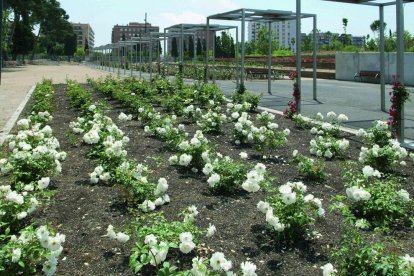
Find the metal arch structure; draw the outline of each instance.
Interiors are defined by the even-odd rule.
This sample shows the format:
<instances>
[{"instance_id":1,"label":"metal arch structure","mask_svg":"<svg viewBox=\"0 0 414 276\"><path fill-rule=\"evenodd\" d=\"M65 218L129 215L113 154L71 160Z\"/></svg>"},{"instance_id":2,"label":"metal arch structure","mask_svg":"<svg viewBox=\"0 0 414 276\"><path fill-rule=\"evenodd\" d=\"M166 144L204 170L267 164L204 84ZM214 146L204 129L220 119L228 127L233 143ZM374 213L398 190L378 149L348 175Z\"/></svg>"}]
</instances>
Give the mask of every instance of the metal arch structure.
<instances>
[{"instance_id":1,"label":"metal arch structure","mask_svg":"<svg viewBox=\"0 0 414 276\"><path fill-rule=\"evenodd\" d=\"M241 85L244 86L244 71L245 59L245 25L246 21L253 22L264 22L269 24L268 29L273 22L296 20L297 24L296 41L296 57L297 83L300 92L301 84L301 47L300 49L301 41L301 19L309 18L313 18L313 95L313 99L317 101L317 88L316 53L317 48L316 30L317 18L316 14L300 13L300 0L297 0L299 4L299 8L296 13L290 11L272 10L245 9L245 8L208 16L207 19L207 26L210 26L210 20L241 21L241 74L240 72ZM268 93L271 94L271 39L269 39L268 68ZM298 110L300 113L301 104L299 99L298 106Z\"/></svg>"},{"instance_id":2,"label":"metal arch structure","mask_svg":"<svg viewBox=\"0 0 414 276\"><path fill-rule=\"evenodd\" d=\"M404 17L404 3L414 3L414 0L398 0L387 2L376 0L322 0L324 1L348 4L355 4L371 6L379 8L380 26L380 70L381 100L381 110L386 112L385 107L385 57L384 34L384 7L396 5L396 15L397 37L397 63L396 80L402 84L404 84ZM397 130L397 135L400 143L408 146L405 142L405 135L404 106L403 104L399 114L401 121Z\"/></svg>"},{"instance_id":3,"label":"metal arch structure","mask_svg":"<svg viewBox=\"0 0 414 276\"><path fill-rule=\"evenodd\" d=\"M210 25L209 29L207 24L191 24L183 23L181 24L177 24L164 29L165 32L173 33L177 34L178 32L181 36L180 49L180 61L183 65L183 48L184 32L188 32L194 35L198 32L205 31L206 43L205 69L204 77L206 82L208 77L208 47L209 43L208 39L210 30L215 33L219 31L223 31L227 30L236 29L236 52L237 54L238 34L238 27L236 26L214 24L216 25ZM214 44L213 47L213 67L215 66L214 49ZM213 70L213 81L215 81L215 73ZM238 77L236 80L237 87L239 83ZM237 62L236 64L236 72L238 69ZM194 41L194 48L196 44Z\"/></svg>"},{"instance_id":4,"label":"metal arch structure","mask_svg":"<svg viewBox=\"0 0 414 276\"><path fill-rule=\"evenodd\" d=\"M168 38L172 37L176 37L181 36L181 32L176 32L170 31L168 34L164 28L164 32L154 32L150 33L150 37L154 37L153 36L157 37L157 40L165 42L164 43L163 52L164 74L165 76L165 70L167 63L166 55L167 57L166 45ZM194 35L194 33L190 32L186 32L182 34L185 35ZM152 71L152 66L150 70ZM160 62L159 58L158 61L159 62ZM152 52L152 47L151 50Z\"/></svg>"}]
</instances>

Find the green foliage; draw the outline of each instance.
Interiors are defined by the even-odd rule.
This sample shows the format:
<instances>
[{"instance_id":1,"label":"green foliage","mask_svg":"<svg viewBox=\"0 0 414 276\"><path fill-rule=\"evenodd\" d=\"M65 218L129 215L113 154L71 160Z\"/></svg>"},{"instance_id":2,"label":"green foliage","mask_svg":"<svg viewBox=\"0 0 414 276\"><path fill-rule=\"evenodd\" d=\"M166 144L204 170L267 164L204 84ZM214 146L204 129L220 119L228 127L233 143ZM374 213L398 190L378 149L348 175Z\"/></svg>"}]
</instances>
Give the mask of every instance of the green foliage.
<instances>
[{"instance_id":1,"label":"green foliage","mask_svg":"<svg viewBox=\"0 0 414 276\"><path fill-rule=\"evenodd\" d=\"M77 60L79 62L83 60L84 60L85 56L85 51L83 47L78 47L75 52L74 55L75 60Z\"/></svg>"},{"instance_id":2,"label":"green foliage","mask_svg":"<svg viewBox=\"0 0 414 276\"><path fill-rule=\"evenodd\" d=\"M369 225L376 227L383 227L387 228L395 225L409 223L414 210L414 205L412 200L410 199L407 191L401 189L402 179L394 177L388 177L380 179L374 176L365 176L357 170L355 164L349 162L346 166L344 177L347 197L338 194L333 202L331 208L332 210L339 209L340 211L351 224L355 224L358 228L361 222L363 222L362 228L370 227ZM369 193L361 196L361 192L357 191L355 193L355 188L361 189L365 193Z\"/></svg>"},{"instance_id":3,"label":"green foliage","mask_svg":"<svg viewBox=\"0 0 414 276\"><path fill-rule=\"evenodd\" d=\"M233 193L239 189L242 185L246 178L247 170L243 163L237 162L232 159L228 158L222 158L213 162L212 165L214 169L210 174L214 173L220 175L220 180L212 186L210 183L210 187L217 192L222 193Z\"/></svg>"},{"instance_id":4,"label":"green foliage","mask_svg":"<svg viewBox=\"0 0 414 276\"><path fill-rule=\"evenodd\" d=\"M184 217L184 221L167 221L162 212L155 213L142 216L132 223L130 228L136 239L135 247L131 250L132 254L129 260L129 264L134 273L139 273L142 269L151 265L160 269L160 272L156 275L170 275L166 272L176 269L174 267L170 267L169 263L164 262L169 251L178 249L180 241L180 234L187 232L191 233L193 237L193 242L197 245L199 236L202 233L194 223L194 217L195 215L186 210L179 215ZM147 237L152 234L153 240L149 243Z\"/></svg>"},{"instance_id":5,"label":"green foliage","mask_svg":"<svg viewBox=\"0 0 414 276\"><path fill-rule=\"evenodd\" d=\"M237 103L241 104L245 102L249 103L250 105L250 109L249 111L251 112L256 110L260 101L262 97L262 95L258 95L245 92L240 93L240 92L235 91L232 95L232 99L233 103Z\"/></svg>"},{"instance_id":6,"label":"green foliage","mask_svg":"<svg viewBox=\"0 0 414 276\"><path fill-rule=\"evenodd\" d=\"M92 97L89 92L80 86L80 84L75 81L71 80L67 80L67 94L70 98L71 104L74 107L82 109L85 109L91 105L92 101Z\"/></svg>"},{"instance_id":7,"label":"green foliage","mask_svg":"<svg viewBox=\"0 0 414 276\"><path fill-rule=\"evenodd\" d=\"M305 195L307 188L302 182L289 182L279 187L279 193L267 197L266 202L259 202L258 209L262 212L266 214L266 220L278 239L289 239L293 240L299 238L303 238L305 234L311 234L310 228L315 222L317 217L324 216L325 211L324 210L320 199L316 198L312 194Z\"/></svg>"},{"instance_id":8,"label":"green foliage","mask_svg":"<svg viewBox=\"0 0 414 276\"><path fill-rule=\"evenodd\" d=\"M297 168L299 173L304 175L307 178L313 180L320 180L324 179L326 175L325 170L325 164L323 160L315 160L298 153L294 150L293 157L293 162L297 164Z\"/></svg>"},{"instance_id":9,"label":"green foliage","mask_svg":"<svg viewBox=\"0 0 414 276\"><path fill-rule=\"evenodd\" d=\"M339 275L412 275L413 270L409 265L405 265L401 257L398 256L382 244L370 244L359 234L357 230L353 228L348 228L341 238L340 245L335 248L332 255L338 264Z\"/></svg>"}]
</instances>

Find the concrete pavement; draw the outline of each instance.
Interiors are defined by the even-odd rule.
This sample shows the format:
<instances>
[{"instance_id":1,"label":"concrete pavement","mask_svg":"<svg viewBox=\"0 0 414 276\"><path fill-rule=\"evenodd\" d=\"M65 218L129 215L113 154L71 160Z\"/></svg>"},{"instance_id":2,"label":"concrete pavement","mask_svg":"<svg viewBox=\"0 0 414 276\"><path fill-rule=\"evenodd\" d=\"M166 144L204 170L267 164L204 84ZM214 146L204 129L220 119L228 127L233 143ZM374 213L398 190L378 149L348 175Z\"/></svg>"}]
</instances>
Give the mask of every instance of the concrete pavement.
<instances>
[{"instance_id":1,"label":"concrete pavement","mask_svg":"<svg viewBox=\"0 0 414 276\"><path fill-rule=\"evenodd\" d=\"M98 77L106 75L107 73L89 68L88 66L78 65L62 64L64 65L29 65L16 68L4 68L2 74L2 80L0 88L0 144L3 142L4 136L8 134L15 121L24 107L25 101L27 101L29 97L28 93L35 84L42 81L43 78L53 79L53 83L65 83L67 79L73 79L82 82L86 82L86 77Z\"/></svg>"}]
</instances>

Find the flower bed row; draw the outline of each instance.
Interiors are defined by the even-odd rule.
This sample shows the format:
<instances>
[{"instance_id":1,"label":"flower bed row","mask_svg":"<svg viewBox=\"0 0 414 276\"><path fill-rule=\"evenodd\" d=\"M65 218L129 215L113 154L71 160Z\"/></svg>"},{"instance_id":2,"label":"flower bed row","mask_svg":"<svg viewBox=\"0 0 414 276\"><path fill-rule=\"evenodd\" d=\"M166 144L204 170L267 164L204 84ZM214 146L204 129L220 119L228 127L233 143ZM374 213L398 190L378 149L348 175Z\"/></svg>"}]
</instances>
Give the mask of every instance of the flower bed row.
<instances>
[{"instance_id":1,"label":"flower bed row","mask_svg":"<svg viewBox=\"0 0 414 276\"><path fill-rule=\"evenodd\" d=\"M30 115L26 118L20 119L17 123L18 130L17 134L8 136L6 141L9 151L6 158L0 159L1 174L5 176L0 180L8 185L2 183L0 187L0 273L6 275L35 273L41 264L44 275L52 275L56 270L59 256L63 249L62 245L65 241L65 235L57 233L52 227L44 225L40 226L31 223L30 215L42 206L47 205L53 195L53 191L48 189L52 176L61 173L62 168L60 162L66 159L66 153L59 150L59 142L53 135L52 128L46 124L52 119L54 91L51 81L46 80L37 85L33 94L33 104Z\"/></svg>"}]
</instances>

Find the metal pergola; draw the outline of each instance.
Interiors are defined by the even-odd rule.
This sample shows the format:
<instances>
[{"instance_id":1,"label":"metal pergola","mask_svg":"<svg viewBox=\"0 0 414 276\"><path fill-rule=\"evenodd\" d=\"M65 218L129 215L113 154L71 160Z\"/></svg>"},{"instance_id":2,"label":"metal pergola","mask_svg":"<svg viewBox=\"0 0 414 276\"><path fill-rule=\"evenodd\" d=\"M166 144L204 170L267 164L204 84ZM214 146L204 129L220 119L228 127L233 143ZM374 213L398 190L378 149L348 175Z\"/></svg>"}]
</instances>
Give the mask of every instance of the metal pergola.
<instances>
[{"instance_id":1,"label":"metal pergola","mask_svg":"<svg viewBox=\"0 0 414 276\"><path fill-rule=\"evenodd\" d=\"M404 84L404 9L404 3L413 3L414 0L399 0L387 2L379 0L323 0L325 1L349 4L357 4L377 7L379 8L380 26L380 75L381 97L381 110L386 112L385 103L385 60L384 27L384 7L396 5L396 15L397 37L397 62L396 81L398 81L402 84ZM404 105L403 105L400 111L401 121L397 134L400 143L405 144L405 138ZM296 0L300 2L302 0Z\"/></svg>"},{"instance_id":2,"label":"metal pergola","mask_svg":"<svg viewBox=\"0 0 414 276\"><path fill-rule=\"evenodd\" d=\"M213 15L207 17L207 39L208 37L208 31L210 23L210 20L216 20L239 21L241 22L241 74L240 72L241 85L244 86L245 50L245 21L256 22L268 22L269 34L268 72L268 93L271 94L271 67L272 63L271 42L271 34L270 29L271 23L282 21L297 20L296 44L297 74L297 82L300 92L301 84L301 26L300 28L301 19L309 18L313 18L313 99L317 101L317 89L316 52L317 43L316 34L317 26L316 28L317 18L315 14L306 14L300 12L300 4L299 9L296 14L290 11L270 10L244 9L240 9ZM298 111L300 112L301 105L299 99L298 106Z\"/></svg>"},{"instance_id":3,"label":"metal pergola","mask_svg":"<svg viewBox=\"0 0 414 276\"><path fill-rule=\"evenodd\" d=\"M192 33L194 37L199 32L205 31L206 35L206 55L207 57L205 73L205 79L207 79L208 73L208 48L209 42L207 39L210 31L213 31L215 35L216 32L234 29L236 30L236 52L237 54L238 34L238 26L222 25L214 24L216 25L210 25L209 31L207 31L207 24L191 24L183 23L181 24L177 24L164 29L164 32L175 33L179 33L181 38L180 47L180 61L182 65L184 61L183 57L184 55L183 50L184 32ZM215 41L213 41L213 69L215 64L215 55L214 50L215 46L214 45ZM213 70L213 81L215 81L215 71ZM236 71L237 73L238 67L236 62ZM236 81L238 87L238 77ZM194 41L194 48L196 43Z\"/></svg>"}]
</instances>

